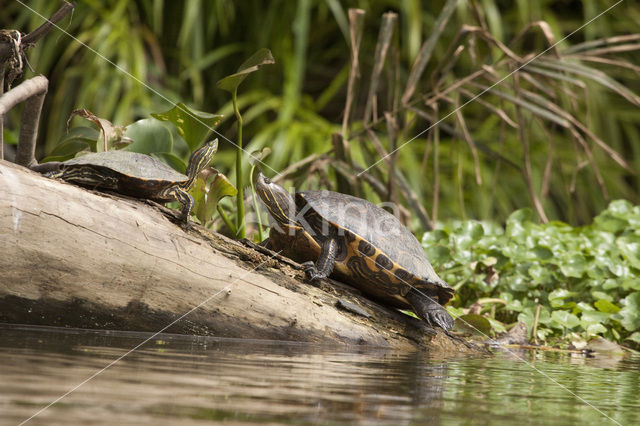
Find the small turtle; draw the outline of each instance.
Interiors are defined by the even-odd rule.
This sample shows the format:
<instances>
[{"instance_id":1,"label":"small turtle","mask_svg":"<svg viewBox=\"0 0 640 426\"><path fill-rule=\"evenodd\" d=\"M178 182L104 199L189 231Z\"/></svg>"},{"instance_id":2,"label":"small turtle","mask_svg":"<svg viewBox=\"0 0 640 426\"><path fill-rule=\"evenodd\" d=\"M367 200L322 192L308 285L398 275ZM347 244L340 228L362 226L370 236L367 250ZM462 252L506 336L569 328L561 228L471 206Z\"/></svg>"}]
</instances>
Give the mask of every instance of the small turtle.
<instances>
[{"instance_id":1,"label":"small turtle","mask_svg":"<svg viewBox=\"0 0 640 426\"><path fill-rule=\"evenodd\" d=\"M329 191L302 191L292 195L283 188L259 173L256 179L256 191L275 221L269 235L268 246L303 264L308 275L313 280L321 279L331 275L350 283L372 297L392 306L411 309L430 324L449 330L453 324L453 320L443 307L451 298L455 291L436 274L419 242L395 216L368 201L348 195Z\"/></svg>"},{"instance_id":2,"label":"small turtle","mask_svg":"<svg viewBox=\"0 0 640 426\"><path fill-rule=\"evenodd\" d=\"M44 175L53 178L59 178L72 183L89 187L110 190L122 194L161 202L178 201L183 205L181 218L187 228L190 226L189 217L195 201L188 192L192 187L200 171L207 166L217 150L219 140L215 139L205 144L191 154L186 171L187 175L181 174L166 164L150 156L134 152L118 150L89 154L68 160L59 164L59 169Z\"/></svg>"}]
</instances>

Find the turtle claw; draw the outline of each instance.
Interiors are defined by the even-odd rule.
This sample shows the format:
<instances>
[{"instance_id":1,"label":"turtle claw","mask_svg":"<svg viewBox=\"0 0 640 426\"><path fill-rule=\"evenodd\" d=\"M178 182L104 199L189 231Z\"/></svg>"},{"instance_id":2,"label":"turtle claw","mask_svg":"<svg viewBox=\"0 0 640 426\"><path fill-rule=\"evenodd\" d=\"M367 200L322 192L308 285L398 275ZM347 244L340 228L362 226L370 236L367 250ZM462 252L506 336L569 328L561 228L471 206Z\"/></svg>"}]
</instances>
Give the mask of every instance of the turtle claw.
<instances>
[{"instance_id":1,"label":"turtle claw","mask_svg":"<svg viewBox=\"0 0 640 426\"><path fill-rule=\"evenodd\" d=\"M324 275L319 271L318 270L313 261L308 261L301 264L301 265L303 269L306 273L311 282L316 281L327 277Z\"/></svg>"},{"instance_id":2,"label":"turtle claw","mask_svg":"<svg viewBox=\"0 0 640 426\"><path fill-rule=\"evenodd\" d=\"M438 326L446 331L450 330L453 326L454 322L453 318L448 314L446 310L442 309L434 309L426 312L426 319L430 325L434 326Z\"/></svg>"}]
</instances>

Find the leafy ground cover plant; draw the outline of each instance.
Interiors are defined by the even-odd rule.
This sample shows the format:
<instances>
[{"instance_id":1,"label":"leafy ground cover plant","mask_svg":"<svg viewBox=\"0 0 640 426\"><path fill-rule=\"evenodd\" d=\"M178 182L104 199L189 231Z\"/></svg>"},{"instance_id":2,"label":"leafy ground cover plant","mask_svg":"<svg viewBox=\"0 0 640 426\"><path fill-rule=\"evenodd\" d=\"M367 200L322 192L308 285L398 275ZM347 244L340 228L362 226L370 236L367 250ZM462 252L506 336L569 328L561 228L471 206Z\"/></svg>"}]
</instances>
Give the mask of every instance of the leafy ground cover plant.
<instances>
[{"instance_id":1,"label":"leafy ground cover plant","mask_svg":"<svg viewBox=\"0 0 640 426\"><path fill-rule=\"evenodd\" d=\"M519 321L526 324L532 340L549 344L563 342L576 342L599 336L638 348L640 347L640 207L623 200L614 201L588 225L574 228L558 220L541 225L531 220L532 211L526 208L510 214L505 227L474 221L458 221L445 224L431 232L425 233L422 241L428 256L440 268L441 276L458 290L449 312L457 316L466 314L474 302L491 325L491 332L501 332Z\"/></svg>"}]
</instances>

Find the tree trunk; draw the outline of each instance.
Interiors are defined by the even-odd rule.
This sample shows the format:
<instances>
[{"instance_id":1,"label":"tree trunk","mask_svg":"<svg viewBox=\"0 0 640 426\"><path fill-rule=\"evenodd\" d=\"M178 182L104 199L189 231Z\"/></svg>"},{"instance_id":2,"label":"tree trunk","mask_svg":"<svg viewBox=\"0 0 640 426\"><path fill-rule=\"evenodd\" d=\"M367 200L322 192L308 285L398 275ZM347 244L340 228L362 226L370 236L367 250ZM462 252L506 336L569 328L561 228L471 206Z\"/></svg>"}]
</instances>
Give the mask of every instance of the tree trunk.
<instances>
[{"instance_id":1,"label":"tree trunk","mask_svg":"<svg viewBox=\"0 0 640 426\"><path fill-rule=\"evenodd\" d=\"M315 286L305 282L303 273L295 263L276 259L197 226L187 233L168 218L173 211L147 202L88 190L50 179L11 163L0 161L0 322L88 328L168 332L211 335L226 337L376 345L407 349L421 346L452 351L468 351L467 345L418 320L370 301L348 286L329 280Z\"/></svg>"}]
</instances>

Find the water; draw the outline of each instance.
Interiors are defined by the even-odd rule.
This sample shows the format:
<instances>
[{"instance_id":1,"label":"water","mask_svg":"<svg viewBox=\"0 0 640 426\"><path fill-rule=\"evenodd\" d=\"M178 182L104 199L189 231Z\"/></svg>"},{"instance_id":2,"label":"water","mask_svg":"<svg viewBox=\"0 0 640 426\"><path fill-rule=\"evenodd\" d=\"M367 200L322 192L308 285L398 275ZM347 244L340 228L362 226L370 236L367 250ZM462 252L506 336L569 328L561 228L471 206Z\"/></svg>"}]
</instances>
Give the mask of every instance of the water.
<instances>
[{"instance_id":1,"label":"water","mask_svg":"<svg viewBox=\"0 0 640 426\"><path fill-rule=\"evenodd\" d=\"M173 424L198 425L216 422L235 424L455 424L518 424L601 425L617 424L577 397L581 397L622 425L640 424L640 359L598 356L594 358L527 352L516 354L528 363L508 354L479 357L438 359L423 350L409 353L372 348L324 346L169 335L160 335L105 370L30 420L27 424L55 424L74 425L97 424ZM0 325L0 424L19 424L102 369L147 338L151 334ZM564 389L550 379L569 388Z\"/></svg>"}]
</instances>

